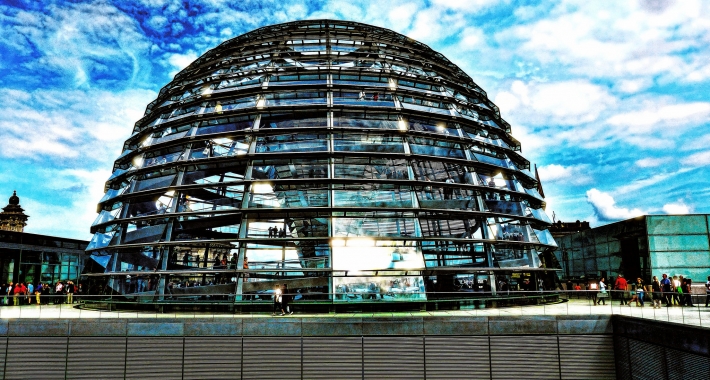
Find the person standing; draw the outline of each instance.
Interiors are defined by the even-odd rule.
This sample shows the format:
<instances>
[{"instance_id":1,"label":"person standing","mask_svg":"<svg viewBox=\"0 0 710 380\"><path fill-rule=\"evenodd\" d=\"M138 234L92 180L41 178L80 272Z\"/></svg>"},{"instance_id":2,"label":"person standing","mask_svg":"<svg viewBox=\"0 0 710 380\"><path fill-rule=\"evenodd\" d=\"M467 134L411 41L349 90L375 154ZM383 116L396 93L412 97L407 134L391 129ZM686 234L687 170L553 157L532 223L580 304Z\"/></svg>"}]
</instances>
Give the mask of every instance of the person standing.
<instances>
[{"instance_id":1,"label":"person standing","mask_svg":"<svg viewBox=\"0 0 710 380\"><path fill-rule=\"evenodd\" d=\"M631 306L631 302L634 301L637 307L639 306L643 307L644 305L643 296L644 298L644 287L643 282L641 278L637 278L635 285L634 283L634 288L632 298L628 303L629 306Z\"/></svg>"},{"instance_id":2,"label":"person standing","mask_svg":"<svg viewBox=\"0 0 710 380\"><path fill-rule=\"evenodd\" d=\"M692 302L692 279L688 278L685 278L682 285L683 290L683 294L681 294L682 304L688 306L692 307L694 306Z\"/></svg>"},{"instance_id":3,"label":"person standing","mask_svg":"<svg viewBox=\"0 0 710 380\"><path fill-rule=\"evenodd\" d=\"M67 282L66 289L67 303L71 305L72 303L73 305L73 299L74 291L75 291L73 282L70 280Z\"/></svg>"},{"instance_id":4,"label":"person standing","mask_svg":"<svg viewBox=\"0 0 710 380\"><path fill-rule=\"evenodd\" d=\"M608 294L606 290L605 278L602 277L599 282L599 291L598 295L595 294L594 300L596 305L601 304L605 305L605 300L608 296Z\"/></svg>"},{"instance_id":5,"label":"person standing","mask_svg":"<svg viewBox=\"0 0 710 380\"><path fill-rule=\"evenodd\" d=\"M707 280L708 280L705 285L706 289L706 298L705 307L709 307L708 306L710 299L710 276L708 276Z\"/></svg>"},{"instance_id":6,"label":"person standing","mask_svg":"<svg viewBox=\"0 0 710 380\"><path fill-rule=\"evenodd\" d=\"M276 315L277 311L281 310L281 315L285 314L283 309L282 307L282 303L283 297L281 288L277 286L277 287L274 292L273 298L274 302L272 316Z\"/></svg>"},{"instance_id":7,"label":"person standing","mask_svg":"<svg viewBox=\"0 0 710 380\"><path fill-rule=\"evenodd\" d=\"M654 308L661 308L661 302L662 296L661 289L661 285L657 277L658 276L653 276L653 280L651 284L652 292L653 309Z\"/></svg>"},{"instance_id":8,"label":"person standing","mask_svg":"<svg viewBox=\"0 0 710 380\"><path fill-rule=\"evenodd\" d=\"M672 285L671 280L668 278L667 274L662 274L662 279L660 282L661 287L663 294L663 299L664 299L666 303L666 307L670 307L672 303Z\"/></svg>"},{"instance_id":9,"label":"person standing","mask_svg":"<svg viewBox=\"0 0 710 380\"><path fill-rule=\"evenodd\" d=\"M614 285L614 289L619 292L619 297L621 301L621 305L623 305L627 304L626 298L625 295L627 290L628 284L622 274L619 274Z\"/></svg>"},{"instance_id":10,"label":"person standing","mask_svg":"<svg viewBox=\"0 0 710 380\"><path fill-rule=\"evenodd\" d=\"M289 304L291 300L291 296L289 293L288 286L287 284L283 284L283 288L282 307L282 313L281 315L289 314L293 314L293 311L289 309Z\"/></svg>"}]
</instances>

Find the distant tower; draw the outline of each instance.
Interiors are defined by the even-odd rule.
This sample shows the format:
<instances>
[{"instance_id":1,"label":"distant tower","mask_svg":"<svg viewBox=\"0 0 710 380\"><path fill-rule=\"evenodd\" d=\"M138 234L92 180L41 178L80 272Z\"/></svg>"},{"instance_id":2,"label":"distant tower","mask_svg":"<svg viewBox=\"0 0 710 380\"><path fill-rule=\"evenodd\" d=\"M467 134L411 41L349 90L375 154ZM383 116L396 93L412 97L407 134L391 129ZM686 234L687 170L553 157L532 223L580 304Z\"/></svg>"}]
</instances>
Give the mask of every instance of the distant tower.
<instances>
[{"instance_id":1,"label":"distant tower","mask_svg":"<svg viewBox=\"0 0 710 380\"><path fill-rule=\"evenodd\" d=\"M24 213L24 211L19 204L20 200L15 191L13 191L13 195L9 198L9 202L7 206L3 208L3 212L0 213L0 230L23 232L24 228L27 224L26 222L29 216Z\"/></svg>"}]
</instances>

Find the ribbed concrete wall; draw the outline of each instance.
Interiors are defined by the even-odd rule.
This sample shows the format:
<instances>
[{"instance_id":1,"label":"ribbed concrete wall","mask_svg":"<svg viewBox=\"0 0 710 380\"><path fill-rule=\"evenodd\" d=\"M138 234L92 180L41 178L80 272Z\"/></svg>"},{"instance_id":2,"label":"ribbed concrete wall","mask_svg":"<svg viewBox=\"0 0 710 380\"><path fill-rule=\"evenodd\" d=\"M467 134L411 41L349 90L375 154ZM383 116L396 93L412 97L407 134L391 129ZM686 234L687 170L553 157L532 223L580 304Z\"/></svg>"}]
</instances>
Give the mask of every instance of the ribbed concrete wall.
<instances>
[{"instance_id":1,"label":"ribbed concrete wall","mask_svg":"<svg viewBox=\"0 0 710 380\"><path fill-rule=\"evenodd\" d=\"M0 320L0 353L2 372L7 379L110 379L241 379L381 379L385 378L436 379L486 378L493 379L607 379L615 377L612 326L610 317L531 316L511 317L309 318L140 319Z\"/></svg>"}]
</instances>

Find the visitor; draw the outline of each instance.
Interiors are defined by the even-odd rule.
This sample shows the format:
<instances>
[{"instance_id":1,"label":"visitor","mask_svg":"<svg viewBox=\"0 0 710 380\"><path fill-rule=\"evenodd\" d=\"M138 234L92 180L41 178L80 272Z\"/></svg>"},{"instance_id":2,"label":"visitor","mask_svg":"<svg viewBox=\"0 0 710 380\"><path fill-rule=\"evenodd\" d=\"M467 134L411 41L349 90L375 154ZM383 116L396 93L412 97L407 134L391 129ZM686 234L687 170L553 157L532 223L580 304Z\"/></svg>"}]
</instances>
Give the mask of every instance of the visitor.
<instances>
[{"instance_id":1,"label":"visitor","mask_svg":"<svg viewBox=\"0 0 710 380\"><path fill-rule=\"evenodd\" d=\"M678 277L679 276L673 276L672 279L672 301L673 305L679 305L681 304L680 299L680 295L682 292L682 276Z\"/></svg>"},{"instance_id":2,"label":"visitor","mask_svg":"<svg viewBox=\"0 0 710 380\"><path fill-rule=\"evenodd\" d=\"M619 274L614 285L614 289L618 292L621 303L621 305L623 305L627 304L626 297L626 295L628 284L622 274Z\"/></svg>"},{"instance_id":3,"label":"visitor","mask_svg":"<svg viewBox=\"0 0 710 380\"><path fill-rule=\"evenodd\" d=\"M274 292L273 298L274 302L272 316L275 316L277 311L281 310L281 315L285 314L282 308L282 290L277 286Z\"/></svg>"},{"instance_id":4,"label":"visitor","mask_svg":"<svg viewBox=\"0 0 710 380\"><path fill-rule=\"evenodd\" d=\"M632 298L628 301L628 306L631 306L631 301L635 302L636 306L641 306L643 308L644 304L643 300L644 294L643 282L641 278L637 278L636 282L633 286L635 287L632 291Z\"/></svg>"},{"instance_id":5,"label":"visitor","mask_svg":"<svg viewBox=\"0 0 710 380\"><path fill-rule=\"evenodd\" d=\"M708 280L705 285L706 289L706 300L705 307L708 307L710 299L710 276L708 276L707 280Z\"/></svg>"},{"instance_id":6,"label":"visitor","mask_svg":"<svg viewBox=\"0 0 710 380\"><path fill-rule=\"evenodd\" d=\"M41 305L41 296L44 285L41 282L37 284L37 285L34 292L36 299L36 303L37 305Z\"/></svg>"},{"instance_id":7,"label":"visitor","mask_svg":"<svg viewBox=\"0 0 710 380\"><path fill-rule=\"evenodd\" d=\"M248 282L249 280L249 274L250 273L246 272L249 268L249 265L247 256L245 254L243 264L243 268L245 271L243 274L243 282ZM236 266L236 259L235 261L235 268ZM236 257L236 255L232 256L235 257Z\"/></svg>"},{"instance_id":8,"label":"visitor","mask_svg":"<svg viewBox=\"0 0 710 380\"><path fill-rule=\"evenodd\" d=\"M73 282L69 279L65 288L66 296L66 300L69 305L73 304L73 300L74 292L75 291Z\"/></svg>"},{"instance_id":9,"label":"visitor","mask_svg":"<svg viewBox=\"0 0 710 380\"><path fill-rule=\"evenodd\" d=\"M287 284L283 284L282 299L282 313L281 315L289 314L293 314L293 311L289 309L289 305L292 296L289 293L288 286Z\"/></svg>"},{"instance_id":10,"label":"visitor","mask_svg":"<svg viewBox=\"0 0 710 380\"><path fill-rule=\"evenodd\" d=\"M692 279L688 278L685 278L682 286L683 288L683 293L681 296L683 301L682 304L686 306L692 307L694 306L692 300Z\"/></svg>"},{"instance_id":11,"label":"visitor","mask_svg":"<svg viewBox=\"0 0 710 380\"><path fill-rule=\"evenodd\" d=\"M672 304L672 284L670 279L669 279L667 274L662 274L662 280L660 281L661 289L663 293L663 298L666 304L666 307L670 307Z\"/></svg>"},{"instance_id":12,"label":"visitor","mask_svg":"<svg viewBox=\"0 0 710 380\"><path fill-rule=\"evenodd\" d=\"M27 290L26 294L27 300L27 305L32 304L32 296L34 293L34 286L30 281L27 286Z\"/></svg>"},{"instance_id":13,"label":"visitor","mask_svg":"<svg viewBox=\"0 0 710 380\"><path fill-rule=\"evenodd\" d=\"M13 291L13 304L14 306L18 306L20 305L20 301L23 293L22 283L17 283L14 287L12 291Z\"/></svg>"},{"instance_id":14,"label":"visitor","mask_svg":"<svg viewBox=\"0 0 710 380\"><path fill-rule=\"evenodd\" d=\"M661 285L657 277L658 276L653 276L653 280L651 285L652 291L652 296L653 308L661 308L661 301L663 298Z\"/></svg>"},{"instance_id":15,"label":"visitor","mask_svg":"<svg viewBox=\"0 0 710 380\"><path fill-rule=\"evenodd\" d=\"M594 301L595 305L599 305L600 303L604 305L605 305L605 299L609 296L606 289L605 279L606 278L602 277L599 282L598 287L599 285L599 293L594 295Z\"/></svg>"}]
</instances>

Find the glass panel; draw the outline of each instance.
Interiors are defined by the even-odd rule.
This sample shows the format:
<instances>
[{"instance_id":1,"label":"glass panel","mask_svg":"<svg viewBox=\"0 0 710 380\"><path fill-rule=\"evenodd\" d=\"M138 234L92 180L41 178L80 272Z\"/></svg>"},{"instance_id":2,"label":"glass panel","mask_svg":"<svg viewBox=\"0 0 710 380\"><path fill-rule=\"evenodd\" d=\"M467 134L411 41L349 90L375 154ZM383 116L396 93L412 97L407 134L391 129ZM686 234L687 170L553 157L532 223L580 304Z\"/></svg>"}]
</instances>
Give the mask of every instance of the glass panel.
<instances>
[{"instance_id":1,"label":"glass panel","mask_svg":"<svg viewBox=\"0 0 710 380\"><path fill-rule=\"evenodd\" d=\"M680 235L672 236L652 235L648 237L649 241L649 249L655 251L672 251L681 250L685 251L706 250L710 249L708 242L708 235Z\"/></svg>"},{"instance_id":2,"label":"glass panel","mask_svg":"<svg viewBox=\"0 0 710 380\"><path fill-rule=\"evenodd\" d=\"M427 268L448 267L473 266L488 267L487 256L483 243L462 243L446 241L422 241L422 250Z\"/></svg>"},{"instance_id":3,"label":"glass panel","mask_svg":"<svg viewBox=\"0 0 710 380\"><path fill-rule=\"evenodd\" d=\"M334 207L366 207L370 208L379 207L391 208L402 207L412 207L412 201L411 188L406 186L397 186L389 184L376 184L344 185L335 185L334 196Z\"/></svg>"},{"instance_id":4,"label":"glass panel","mask_svg":"<svg viewBox=\"0 0 710 380\"><path fill-rule=\"evenodd\" d=\"M400 124L397 115L391 114L376 114L354 113L344 113L334 113L333 122L334 127L347 128L372 129L389 129L391 130L400 129Z\"/></svg>"},{"instance_id":5,"label":"glass panel","mask_svg":"<svg viewBox=\"0 0 710 380\"><path fill-rule=\"evenodd\" d=\"M649 216L645 217L649 235L664 234L706 234L708 233L706 221L706 216L700 215L668 216Z\"/></svg>"},{"instance_id":6,"label":"glass panel","mask_svg":"<svg viewBox=\"0 0 710 380\"><path fill-rule=\"evenodd\" d=\"M233 186L206 187L195 189L187 189L182 191L178 201L178 212L194 212L213 211L232 210L240 208L244 190L244 185L231 185Z\"/></svg>"},{"instance_id":7,"label":"glass panel","mask_svg":"<svg viewBox=\"0 0 710 380\"><path fill-rule=\"evenodd\" d=\"M369 236L376 237L406 237L408 236L417 237L421 235L416 227L416 219L412 218L384 217L372 217L362 216L360 217L334 217L333 222L334 236L341 237L346 237L350 236L357 237L365 237Z\"/></svg>"},{"instance_id":8,"label":"glass panel","mask_svg":"<svg viewBox=\"0 0 710 380\"><path fill-rule=\"evenodd\" d=\"M253 165L252 178L257 179L285 179L308 178L328 178L328 161L324 159L311 159L303 158L296 160L284 159L254 160Z\"/></svg>"},{"instance_id":9,"label":"glass panel","mask_svg":"<svg viewBox=\"0 0 710 380\"><path fill-rule=\"evenodd\" d=\"M366 134L344 133L339 133L334 135L334 151L361 152L376 152L399 153L404 153L403 139L399 136Z\"/></svg>"},{"instance_id":10,"label":"glass panel","mask_svg":"<svg viewBox=\"0 0 710 380\"><path fill-rule=\"evenodd\" d=\"M288 105L311 104L326 104L327 100L326 93L325 91L299 91L295 92L291 92L269 93L264 95L264 106L283 106Z\"/></svg>"},{"instance_id":11,"label":"glass panel","mask_svg":"<svg viewBox=\"0 0 710 380\"><path fill-rule=\"evenodd\" d=\"M407 163L405 159L379 158L364 158L346 157L344 158L336 158L334 167L335 173L335 178L368 179L408 179Z\"/></svg>"},{"instance_id":12,"label":"glass panel","mask_svg":"<svg viewBox=\"0 0 710 380\"><path fill-rule=\"evenodd\" d=\"M327 184L300 184L296 185L274 184L256 182L252 186L252 191L249 206L251 208L280 208L284 207L288 208L309 207L328 207L328 188Z\"/></svg>"},{"instance_id":13,"label":"glass panel","mask_svg":"<svg viewBox=\"0 0 710 380\"><path fill-rule=\"evenodd\" d=\"M363 106L386 107L394 107L393 95L379 92L370 92L362 90L364 91L333 91L333 104L336 105L352 105L351 104Z\"/></svg>"},{"instance_id":14,"label":"glass panel","mask_svg":"<svg viewBox=\"0 0 710 380\"><path fill-rule=\"evenodd\" d=\"M212 138L214 139L203 141L198 141L193 143L189 156L189 160L201 159L210 157L233 156L247 155L249 148L249 140L242 138L233 139L231 138Z\"/></svg>"},{"instance_id":15,"label":"glass panel","mask_svg":"<svg viewBox=\"0 0 710 380\"><path fill-rule=\"evenodd\" d=\"M451 124L441 121L427 120L421 119L409 119L408 124L410 130L424 132L434 133L443 135L447 135L458 136L458 131L455 125Z\"/></svg>"},{"instance_id":16,"label":"glass panel","mask_svg":"<svg viewBox=\"0 0 710 380\"><path fill-rule=\"evenodd\" d=\"M412 160L412 167L416 180L421 181L427 179L434 182L465 183L465 172L463 166L444 162L432 161Z\"/></svg>"},{"instance_id":17,"label":"glass panel","mask_svg":"<svg viewBox=\"0 0 710 380\"><path fill-rule=\"evenodd\" d=\"M317 134L295 133L291 134L259 137L257 141L256 152L261 153L296 152L326 151L328 148L328 134Z\"/></svg>"},{"instance_id":18,"label":"glass panel","mask_svg":"<svg viewBox=\"0 0 710 380\"><path fill-rule=\"evenodd\" d=\"M447 219L440 215L433 215L425 218L420 216L419 220L423 237L445 237L463 239L483 239L482 226L484 225L482 221L474 219Z\"/></svg>"},{"instance_id":19,"label":"glass panel","mask_svg":"<svg viewBox=\"0 0 710 380\"><path fill-rule=\"evenodd\" d=\"M410 148L413 154L417 154L453 158L465 158L464 154L461 148L460 144L444 141L436 140L413 136L409 136L408 139Z\"/></svg>"},{"instance_id":20,"label":"glass panel","mask_svg":"<svg viewBox=\"0 0 710 380\"><path fill-rule=\"evenodd\" d=\"M174 225L173 240L199 240L230 239L237 239L239 236L239 232L242 214L214 214L192 215L182 215Z\"/></svg>"},{"instance_id":21,"label":"glass panel","mask_svg":"<svg viewBox=\"0 0 710 380\"><path fill-rule=\"evenodd\" d=\"M328 218L310 217L306 216L304 217L297 217L285 219L262 219L250 220L247 229L247 237L252 238L294 238L317 237L328 237ZM291 240L287 240L286 246L294 246L295 242Z\"/></svg>"},{"instance_id":22,"label":"glass panel","mask_svg":"<svg viewBox=\"0 0 710 380\"><path fill-rule=\"evenodd\" d=\"M245 116L243 117L223 118L204 121L200 123L195 135L203 135L238 131L251 128L253 123L253 116Z\"/></svg>"},{"instance_id":23,"label":"glass panel","mask_svg":"<svg viewBox=\"0 0 710 380\"><path fill-rule=\"evenodd\" d=\"M295 128L318 127L327 127L327 119L325 115L312 115L312 117L304 117L297 114L290 114L288 115L262 115L259 127L260 129Z\"/></svg>"}]
</instances>

